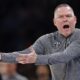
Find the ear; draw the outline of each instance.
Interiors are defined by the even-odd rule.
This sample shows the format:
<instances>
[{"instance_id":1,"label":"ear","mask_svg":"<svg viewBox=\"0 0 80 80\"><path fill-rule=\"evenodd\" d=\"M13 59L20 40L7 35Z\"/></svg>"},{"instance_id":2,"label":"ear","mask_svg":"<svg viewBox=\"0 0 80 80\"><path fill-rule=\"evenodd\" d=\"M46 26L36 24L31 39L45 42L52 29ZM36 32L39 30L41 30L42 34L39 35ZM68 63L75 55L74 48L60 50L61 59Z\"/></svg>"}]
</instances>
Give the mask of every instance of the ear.
<instances>
[{"instance_id":1,"label":"ear","mask_svg":"<svg viewBox=\"0 0 80 80\"><path fill-rule=\"evenodd\" d=\"M56 21L53 17L53 22L56 27Z\"/></svg>"},{"instance_id":2,"label":"ear","mask_svg":"<svg viewBox=\"0 0 80 80\"><path fill-rule=\"evenodd\" d=\"M78 17L74 16L75 25L77 22L77 18Z\"/></svg>"}]
</instances>

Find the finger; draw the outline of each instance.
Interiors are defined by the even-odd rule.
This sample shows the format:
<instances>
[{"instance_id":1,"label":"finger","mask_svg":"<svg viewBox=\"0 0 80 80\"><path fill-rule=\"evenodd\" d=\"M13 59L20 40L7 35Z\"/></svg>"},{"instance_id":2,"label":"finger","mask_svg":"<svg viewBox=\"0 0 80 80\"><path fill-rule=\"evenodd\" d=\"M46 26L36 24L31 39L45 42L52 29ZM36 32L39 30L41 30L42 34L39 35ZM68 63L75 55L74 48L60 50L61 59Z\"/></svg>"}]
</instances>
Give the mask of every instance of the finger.
<instances>
[{"instance_id":1,"label":"finger","mask_svg":"<svg viewBox=\"0 0 80 80\"><path fill-rule=\"evenodd\" d=\"M18 63L25 64L31 63L30 60L26 59L26 60L19 61Z\"/></svg>"},{"instance_id":2,"label":"finger","mask_svg":"<svg viewBox=\"0 0 80 80\"><path fill-rule=\"evenodd\" d=\"M28 58L24 57L18 57L17 56L16 61L24 61Z\"/></svg>"},{"instance_id":3,"label":"finger","mask_svg":"<svg viewBox=\"0 0 80 80\"><path fill-rule=\"evenodd\" d=\"M18 63L22 64L26 64L26 62L24 61L19 61Z\"/></svg>"}]
</instances>

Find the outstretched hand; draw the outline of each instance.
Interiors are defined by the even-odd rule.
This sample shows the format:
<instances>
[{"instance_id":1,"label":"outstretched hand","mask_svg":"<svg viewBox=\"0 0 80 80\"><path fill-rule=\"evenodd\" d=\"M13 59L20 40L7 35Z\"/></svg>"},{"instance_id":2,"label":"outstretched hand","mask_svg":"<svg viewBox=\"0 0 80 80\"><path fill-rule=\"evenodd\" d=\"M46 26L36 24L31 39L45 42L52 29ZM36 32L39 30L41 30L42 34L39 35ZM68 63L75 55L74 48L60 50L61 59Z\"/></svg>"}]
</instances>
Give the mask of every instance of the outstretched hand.
<instances>
[{"instance_id":1,"label":"outstretched hand","mask_svg":"<svg viewBox=\"0 0 80 80\"><path fill-rule=\"evenodd\" d=\"M30 64L28 63L32 64L30 63L35 63L37 58L37 54L36 54L34 49L32 48L30 48L31 50L29 54L19 54L19 55L16 59L17 62L23 64Z\"/></svg>"}]
</instances>

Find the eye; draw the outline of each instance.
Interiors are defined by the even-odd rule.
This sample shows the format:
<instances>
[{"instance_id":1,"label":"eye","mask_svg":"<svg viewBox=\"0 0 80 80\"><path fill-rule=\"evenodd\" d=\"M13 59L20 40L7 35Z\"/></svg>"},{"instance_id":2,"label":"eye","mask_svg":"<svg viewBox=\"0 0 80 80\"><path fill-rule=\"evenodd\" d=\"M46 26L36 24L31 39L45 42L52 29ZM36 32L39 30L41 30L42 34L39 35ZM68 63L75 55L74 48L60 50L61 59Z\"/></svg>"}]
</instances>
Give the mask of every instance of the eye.
<instances>
[{"instance_id":1,"label":"eye","mask_svg":"<svg viewBox=\"0 0 80 80\"><path fill-rule=\"evenodd\" d=\"M63 16L61 15L59 16L57 17L59 18L63 18Z\"/></svg>"},{"instance_id":2,"label":"eye","mask_svg":"<svg viewBox=\"0 0 80 80\"><path fill-rule=\"evenodd\" d=\"M72 15L68 14L70 15L66 15L66 17L72 17Z\"/></svg>"}]
</instances>

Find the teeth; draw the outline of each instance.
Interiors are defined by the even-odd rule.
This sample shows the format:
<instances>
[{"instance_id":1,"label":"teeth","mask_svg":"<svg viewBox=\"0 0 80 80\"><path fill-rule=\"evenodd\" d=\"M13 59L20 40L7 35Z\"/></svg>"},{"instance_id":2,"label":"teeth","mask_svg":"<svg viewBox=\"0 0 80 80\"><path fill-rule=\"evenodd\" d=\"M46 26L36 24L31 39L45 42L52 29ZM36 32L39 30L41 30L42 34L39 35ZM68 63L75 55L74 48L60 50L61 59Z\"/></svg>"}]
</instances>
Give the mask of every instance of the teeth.
<instances>
[{"instance_id":1,"label":"teeth","mask_svg":"<svg viewBox=\"0 0 80 80\"><path fill-rule=\"evenodd\" d=\"M69 25L64 25L63 27L64 29L69 28Z\"/></svg>"}]
</instances>

